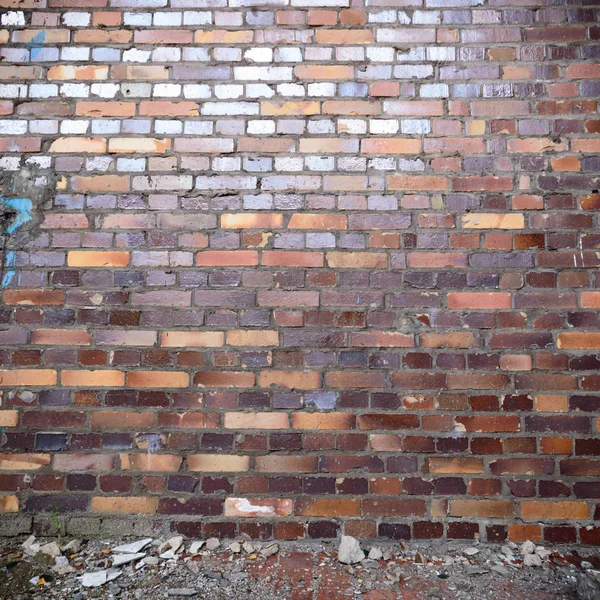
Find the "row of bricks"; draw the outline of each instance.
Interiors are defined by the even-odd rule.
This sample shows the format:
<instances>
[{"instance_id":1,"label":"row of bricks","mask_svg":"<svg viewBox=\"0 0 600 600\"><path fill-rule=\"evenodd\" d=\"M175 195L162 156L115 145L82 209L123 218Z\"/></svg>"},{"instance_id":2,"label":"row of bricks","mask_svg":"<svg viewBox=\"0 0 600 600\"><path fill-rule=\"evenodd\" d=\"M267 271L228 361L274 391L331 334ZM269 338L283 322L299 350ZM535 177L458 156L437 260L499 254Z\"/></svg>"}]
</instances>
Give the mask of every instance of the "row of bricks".
<instances>
[{"instance_id":1,"label":"row of bricks","mask_svg":"<svg viewBox=\"0 0 600 600\"><path fill-rule=\"evenodd\" d=\"M296 43L339 44L401 43L406 44L449 43L473 44L490 43L505 43L574 42L597 38L597 28L593 26L574 26L566 28L549 27L466 27L460 22L461 28L433 27L442 23L413 23L411 27L396 26L392 28L386 23L371 23L370 27L325 29L304 29L292 38ZM119 43L183 45L188 44L237 44L267 43L275 41L269 30L255 29L173 29L168 26L164 29L135 29L131 40L131 31L127 31L127 40ZM95 29L78 29L88 26L89 15L84 12L82 17L73 17L80 23L66 24L67 28L24 29L0 30L0 40L4 43L28 44L43 30L45 34L44 42L49 44L82 43L105 43L110 40L104 30L99 37ZM242 13L224 13L222 17L228 21L231 15L239 21L232 26L243 26ZM148 19L143 14L138 18L141 23ZM166 13L175 15L175 19L179 20L181 13ZM441 15L432 12L428 15L434 18ZM197 27L198 23L188 23L191 28ZM211 27L211 23L200 23ZM298 33L291 29L290 33ZM229 22L222 24L229 26Z\"/></svg>"},{"instance_id":2,"label":"row of bricks","mask_svg":"<svg viewBox=\"0 0 600 600\"><path fill-rule=\"evenodd\" d=\"M443 372L428 374L415 372L386 374L379 372L345 371L313 372L270 370L262 370L257 374L251 371L197 371L193 376L193 385L200 387L229 388L275 387L304 390L317 390L322 388L381 389L399 387L409 390L438 390L442 389L461 390L501 390L506 389L543 391L548 390L570 390L597 391L600 386L600 376L579 376L569 374L519 373L513 376L503 373L447 373ZM189 388L191 375L186 371L128 371L101 369L95 370L75 369L65 369L60 372L60 381L63 386L94 388L98 387L167 388ZM0 371L0 387L28 386L35 387L58 384L58 372L53 369L15 369Z\"/></svg>"},{"instance_id":3,"label":"row of bricks","mask_svg":"<svg viewBox=\"0 0 600 600\"><path fill-rule=\"evenodd\" d=\"M159 427L167 429L207 429L266 430L333 430L338 431L355 430L414 430L471 433L516 433L523 431L534 433L552 430L565 433L569 429L581 434L590 433L590 416L565 417L532 415L522 418L517 415L472 415L462 416L404 413L353 413L259 412L225 412L222 419L219 413L161 411L156 414L148 411L104 410L93 409L89 414L89 425L94 429L132 429ZM17 410L1 410L0 421L3 427L17 427L20 423L26 427L65 427L74 428L85 427L88 420L88 411L70 411L28 410L21 413ZM405 448L405 440L396 435L379 434L370 436L369 443L372 449L380 451L396 450ZM600 442L593 439L576 439L575 446L575 455L600 455ZM418 397L405 408L413 410L431 411L433 402L425 403L420 407ZM533 411L533 401L526 395L523 407L517 405L504 409L513 411L526 408L529 398L529 412ZM469 440L465 437L457 446L467 446ZM598 419L592 419L595 429L598 430ZM489 449L498 450L498 444L492 444ZM564 444L563 452L571 445ZM558 450L554 440L552 449ZM416 458L412 467L416 468Z\"/></svg>"},{"instance_id":4,"label":"row of bricks","mask_svg":"<svg viewBox=\"0 0 600 600\"><path fill-rule=\"evenodd\" d=\"M85 512L89 508L90 512L136 514L186 514L243 518L274 518L294 516L313 517L423 517L428 515L428 504L425 500L413 498L391 499L379 497L375 499L322 499L223 498L212 496L184 499L177 497L127 496L89 496L81 494L72 496L71 506L65 512ZM442 516L504 519L517 516L524 520L562 521L582 519L588 521L595 508L584 501L562 501L522 500L517 502L509 500L456 499L447 501L446 513L431 516ZM52 497L31 495L26 499L25 512L43 511ZM0 507L3 512L19 512L18 496L0 496ZM434 501L432 511L437 512L442 503Z\"/></svg>"},{"instance_id":5,"label":"row of bricks","mask_svg":"<svg viewBox=\"0 0 600 600\"><path fill-rule=\"evenodd\" d=\"M302 494L319 496L342 495L393 495L424 496L434 494L438 496L496 496L504 494L508 497L535 497L537 492L540 498L559 498L600 499L600 491L597 482L575 482L572 489L564 483L551 480L535 480L509 479L504 482L498 478L476 478L466 481L457 477L444 477L427 480L417 477L368 479L361 477L344 478L283 476L269 478L262 476L242 476L233 482L232 478L205 476L201 478L193 475L97 475L90 473L74 473L66 476L59 474L10 474L0 474L0 489L4 492L60 492L64 490L75 492L123 493L137 494L141 492L152 494L170 492L189 494L200 492L204 494Z\"/></svg>"},{"instance_id":6,"label":"row of bricks","mask_svg":"<svg viewBox=\"0 0 600 600\"><path fill-rule=\"evenodd\" d=\"M402 455L383 459L378 455L302 455L298 456L273 454L256 456L223 454L185 454L185 462L188 471L239 473L252 470L256 473L343 473L355 470L371 473L381 473L385 471L393 474L417 472L418 457ZM569 458L559 460L557 466L553 458L521 458L487 459L464 456L424 458L424 469L426 473L448 475L518 475L546 477L555 473L577 477L597 477L600 467L600 460L584 458ZM15 454L3 454L0 460L0 470L11 471L35 471L52 464L52 469L59 472L84 471L110 471L115 469L116 457L112 454L19 453ZM155 472L179 472L184 464L184 457L178 454L145 453L141 454L120 454L120 470Z\"/></svg>"},{"instance_id":7,"label":"row of bricks","mask_svg":"<svg viewBox=\"0 0 600 600\"><path fill-rule=\"evenodd\" d=\"M375 330L347 333L343 331L320 331L284 329L280 331L264 329L190 332L182 331L130 330L125 331L105 330L93 330L91 334L87 329L32 329L29 334L26 329L12 328L2 331L3 344L10 345L93 346L117 346L183 348L220 348L224 346L242 347L325 348L330 350L338 348L445 348L470 349L481 344L483 337L479 339L471 332L454 331L410 333ZM600 332L562 332L556 336L556 348L565 350L583 350L600 348ZM519 370L531 368L532 359L530 355L505 354L500 356L500 368ZM491 334L489 350L505 348L506 334ZM545 334L535 340L545 339L547 347L555 344L552 334ZM341 322L342 327L356 327L359 322ZM419 356L414 354L415 365L419 366ZM489 305L484 308L496 308ZM453 295L449 294L450 302Z\"/></svg>"},{"instance_id":8,"label":"row of bricks","mask_svg":"<svg viewBox=\"0 0 600 600\"><path fill-rule=\"evenodd\" d=\"M254 431L235 434L224 432L208 432L178 431L171 429L164 433L118 431L97 433L34 432L6 431L5 452L20 452L99 451L103 449L113 452L117 449L122 452L154 445L157 449L188 453L201 450L212 452L251 452L256 453L286 451L324 452L328 451L363 452L371 450L382 452L404 452L403 456L386 461L386 470L395 473L416 473L419 464L426 467L426 462L417 460L419 455L423 455L469 452L487 457L517 454L520 458L503 460L500 466L495 459L491 463L494 477L522 475L530 478L558 473L570 476L586 477L596 475L594 463L586 463L581 457L598 457L598 446L596 438L543 437L539 438L514 436L504 438L479 436L447 437L432 437L437 434L402 436L390 434L287 432L258 433ZM352 458L348 464L359 465L370 472L382 472L385 463L371 460L367 456ZM558 469L552 460L528 461L527 455L560 455L579 458L571 463L561 462ZM334 469L330 460L326 470L340 472L338 464ZM497 494L499 486L489 486ZM561 484L563 490L568 488L568 483ZM583 493L585 485L578 490Z\"/></svg>"},{"instance_id":9,"label":"row of bricks","mask_svg":"<svg viewBox=\"0 0 600 600\"><path fill-rule=\"evenodd\" d=\"M243 12L233 11L158 11L151 13L112 11L99 11L89 12L75 11L42 13L38 12L8 11L2 17L0 24L9 27L24 27L29 20L32 26L57 27L61 24L70 28L85 27L116 27L122 24L140 27L174 27L184 25L214 25L231 27L247 25L274 25L345 26L362 25L368 22L377 24L392 23L423 25L439 24L482 25L499 25L503 20L508 24L556 23L568 19L569 23L598 21L595 9L557 8L532 10L511 8L463 10L417 10L408 11L392 9L382 10L368 7L364 9L320 10L281 10L274 12L268 10Z\"/></svg>"}]
</instances>

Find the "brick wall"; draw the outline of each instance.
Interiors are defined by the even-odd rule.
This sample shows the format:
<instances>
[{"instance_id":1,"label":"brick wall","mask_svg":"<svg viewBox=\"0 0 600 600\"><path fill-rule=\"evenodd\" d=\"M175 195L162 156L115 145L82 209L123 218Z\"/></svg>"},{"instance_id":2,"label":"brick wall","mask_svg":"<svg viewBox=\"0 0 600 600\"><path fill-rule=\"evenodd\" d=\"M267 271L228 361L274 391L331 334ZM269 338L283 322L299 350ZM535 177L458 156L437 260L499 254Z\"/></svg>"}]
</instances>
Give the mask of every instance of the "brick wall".
<instances>
[{"instance_id":1,"label":"brick wall","mask_svg":"<svg viewBox=\"0 0 600 600\"><path fill-rule=\"evenodd\" d=\"M0 162L4 241L0 338L1 434L0 505L6 531L49 531L57 516L69 532L178 531L189 535L324 538L345 534L396 539L445 537L598 543L600 448L597 414L600 404L600 289L598 64L600 31L595 0L367 0L184 0L0 0Z\"/></svg>"}]
</instances>

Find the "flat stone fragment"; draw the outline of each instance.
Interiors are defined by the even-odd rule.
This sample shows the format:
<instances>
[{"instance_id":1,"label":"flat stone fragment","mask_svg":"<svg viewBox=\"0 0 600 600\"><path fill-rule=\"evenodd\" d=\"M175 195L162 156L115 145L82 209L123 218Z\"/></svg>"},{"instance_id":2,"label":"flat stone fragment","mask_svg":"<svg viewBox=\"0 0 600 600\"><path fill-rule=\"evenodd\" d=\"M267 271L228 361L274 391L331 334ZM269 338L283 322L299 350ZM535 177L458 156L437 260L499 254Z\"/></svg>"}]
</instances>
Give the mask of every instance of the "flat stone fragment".
<instances>
[{"instance_id":1,"label":"flat stone fragment","mask_svg":"<svg viewBox=\"0 0 600 600\"><path fill-rule=\"evenodd\" d=\"M112 552L115 553L134 554L138 553L148 545L152 542L152 538L147 538L126 544L121 545L116 547L112 549Z\"/></svg>"}]
</instances>

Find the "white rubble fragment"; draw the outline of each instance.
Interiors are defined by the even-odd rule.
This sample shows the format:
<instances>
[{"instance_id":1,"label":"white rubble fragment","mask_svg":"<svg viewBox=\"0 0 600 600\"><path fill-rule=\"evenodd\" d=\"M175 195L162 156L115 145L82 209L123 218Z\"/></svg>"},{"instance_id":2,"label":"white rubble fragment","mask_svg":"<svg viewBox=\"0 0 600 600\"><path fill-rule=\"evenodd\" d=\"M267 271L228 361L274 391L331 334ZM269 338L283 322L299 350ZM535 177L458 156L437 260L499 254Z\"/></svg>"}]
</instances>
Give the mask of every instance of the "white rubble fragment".
<instances>
[{"instance_id":1,"label":"white rubble fragment","mask_svg":"<svg viewBox=\"0 0 600 600\"><path fill-rule=\"evenodd\" d=\"M229 546L229 550L233 553L240 553L242 549L241 544L238 542L232 542Z\"/></svg>"},{"instance_id":2,"label":"white rubble fragment","mask_svg":"<svg viewBox=\"0 0 600 600\"><path fill-rule=\"evenodd\" d=\"M61 555L60 548L56 542L51 542L41 546L40 545L39 552L43 554L53 558Z\"/></svg>"},{"instance_id":3,"label":"white rubble fragment","mask_svg":"<svg viewBox=\"0 0 600 600\"><path fill-rule=\"evenodd\" d=\"M383 558L383 553L380 548L373 546L370 550L368 556L369 559L374 560L378 560Z\"/></svg>"},{"instance_id":4,"label":"white rubble fragment","mask_svg":"<svg viewBox=\"0 0 600 600\"><path fill-rule=\"evenodd\" d=\"M362 561L365 556L360 547L360 543L353 536L342 536L338 551L338 561L344 564L354 564Z\"/></svg>"},{"instance_id":5,"label":"white rubble fragment","mask_svg":"<svg viewBox=\"0 0 600 600\"><path fill-rule=\"evenodd\" d=\"M189 552L192 554L197 554L202 548L205 544L205 541L195 541L190 544L189 548Z\"/></svg>"},{"instance_id":6,"label":"white rubble fragment","mask_svg":"<svg viewBox=\"0 0 600 600\"><path fill-rule=\"evenodd\" d=\"M477 548L473 547L469 547L465 549L464 548L463 553L467 556L473 556L479 553L481 551Z\"/></svg>"},{"instance_id":7,"label":"white rubble fragment","mask_svg":"<svg viewBox=\"0 0 600 600\"><path fill-rule=\"evenodd\" d=\"M520 552L520 554L524 556L529 554L533 554L535 551L535 544L528 540L521 545Z\"/></svg>"},{"instance_id":8,"label":"white rubble fragment","mask_svg":"<svg viewBox=\"0 0 600 600\"><path fill-rule=\"evenodd\" d=\"M536 554L539 555L542 560L546 560L552 553L552 551L545 548L541 546L536 546L535 551Z\"/></svg>"},{"instance_id":9,"label":"white rubble fragment","mask_svg":"<svg viewBox=\"0 0 600 600\"><path fill-rule=\"evenodd\" d=\"M78 553L81 549L81 541L77 539L74 539L65 545L61 547L61 551L66 554L74 554Z\"/></svg>"},{"instance_id":10,"label":"white rubble fragment","mask_svg":"<svg viewBox=\"0 0 600 600\"><path fill-rule=\"evenodd\" d=\"M542 560L540 556L536 554L525 554L523 561L524 566L529 567L542 567Z\"/></svg>"},{"instance_id":11,"label":"white rubble fragment","mask_svg":"<svg viewBox=\"0 0 600 600\"><path fill-rule=\"evenodd\" d=\"M85 587L100 587L106 583L114 580L122 574L122 571L115 569L106 569L104 570L85 573L82 578L82 585Z\"/></svg>"},{"instance_id":12,"label":"white rubble fragment","mask_svg":"<svg viewBox=\"0 0 600 600\"><path fill-rule=\"evenodd\" d=\"M215 550L220 547L220 542L218 538L209 538L206 542L206 546L207 550Z\"/></svg>"},{"instance_id":13,"label":"white rubble fragment","mask_svg":"<svg viewBox=\"0 0 600 600\"><path fill-rule=\"evenodd\" d=\"M144 539L129 543L118 546L112 549L112 553L134 554L138 553L154 540L151 538L146 538Z\"/></svg>"},{"instance_id":14,"label":"white rubble fragment","mask_svg":"<svg viewBox=\"0 0 600 600\"><path fill-rule=\"evenodd\" d=\"M260 554L265 558L267 558L275 554L279 551L279 547L276 543L272 543L267 545L260 550Z\"/></svg>"},{"instance_id":15,"label":"white rubble fragment","mask_svg":"<svg viewBox=\"0 0 600 600\"><path fill-rule=\"evenodd\" d=\"M144 551L140 553L128 554L120 553L114 556L112 564L113 567L117 567L123 565L139 560L147 555Z\"/></svg>"}]
</instances>

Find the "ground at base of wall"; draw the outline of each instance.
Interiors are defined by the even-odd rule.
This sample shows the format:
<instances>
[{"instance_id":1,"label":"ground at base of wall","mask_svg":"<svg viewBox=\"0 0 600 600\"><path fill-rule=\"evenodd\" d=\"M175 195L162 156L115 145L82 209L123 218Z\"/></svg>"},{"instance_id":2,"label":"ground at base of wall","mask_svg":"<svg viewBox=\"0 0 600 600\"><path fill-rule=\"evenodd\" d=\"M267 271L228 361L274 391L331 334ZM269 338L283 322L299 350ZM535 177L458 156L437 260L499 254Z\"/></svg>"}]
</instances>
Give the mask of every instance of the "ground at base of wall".
<instances>
[{"instance_id":1,"label":"ground at base of wall","mask_svg":"<svg viewBox=\"0 0 600 600\"><path fill-rule=\"evenodd\" d=\"M0 600L85 600L90 599L151 600L188 597L206 600L244 599L260 600L479 600L598 600L600 588L593 578L600 574L600 555L597 549L557 546L547 549L533 546L497 545L468 542L436 542L362 545L366 557L358 564L342 564L338 559L338 543L283 543L244 541L219 543L215 538L208 544L194 544L176 537L169 540L147 539L118 553L116 547L124 541L101 540L35 539L25 541L12 538L0 541ZM525 562L525 555L530 552L530 559ZM530 560L536 554L541 560ZM534 562L541 566L525 566Z\"/></svg>"}]
</instances>

